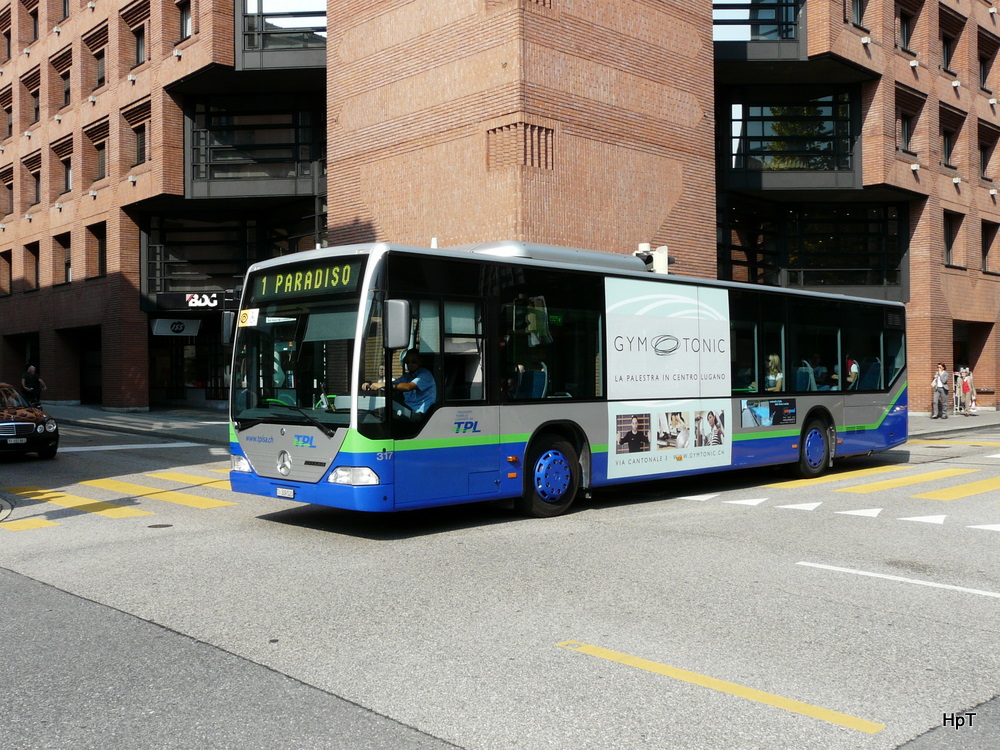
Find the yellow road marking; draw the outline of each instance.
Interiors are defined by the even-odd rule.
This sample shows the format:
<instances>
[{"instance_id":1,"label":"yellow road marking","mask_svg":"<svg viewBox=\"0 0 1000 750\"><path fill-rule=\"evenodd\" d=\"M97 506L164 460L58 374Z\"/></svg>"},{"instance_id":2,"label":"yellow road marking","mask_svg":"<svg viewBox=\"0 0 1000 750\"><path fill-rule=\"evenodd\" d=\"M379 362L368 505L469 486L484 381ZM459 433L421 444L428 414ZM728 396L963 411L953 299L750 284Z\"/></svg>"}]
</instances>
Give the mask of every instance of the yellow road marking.
<instances>
[{"instance_id":1,"label":"yellow road marking","mask_svg":"<svg viewBox=\"0 0 1000 750\"><path fill-rule=\"evenodd\" d=\"M5 529L11 531L19 531L30 530L59 525L58 523L42 519L25 519L21 520L0 522L0 529Z\"/></svg>"},{"instance_id":2,"label":"yellow road marking","mask_svg":"<svg viewBox=\"0 0 1000 750\"><path fill-rule=\"evenodd\" d=\"M196 475L177 472L162 472L158 473L151 473L146 476L180 482L198 486L204 486L221 489L231 490L230 482L227 480L218 480L202 477Z\"/></svg>"},{"instance_id":3,"label":"yellow road marking","mask_svg":"<svg viewBox=\"0 0 1000 750\"><path fill-rule=\"evenodd\" d=\"M85 480L81 484L92 486L137 497L146 497L194 508L204 509L234 505L235 503L205 498L178 492L158 489L111 479Z\"/></svg>"},{"instance_id":4,"label":"yellow road marking","mask_svg":"<svg viewBox=\"0 0 1000 750\"><path fill-rule=\"evenodd\" d=\"M881 491L962 475L979 471L972 469L946 469L894 479L868 484L836 489L835 491L861 494Z\"/></svg>"},{"instance_id":5,"label":"yellow road marking","mask_svg":"<svg viewBox=\"0 0 1000 750\"><path fill-rule=\"evenodd\" d=\"M780 488L794 488L805 487L839 481L876 475L884 473L902 470L902 466L885 466L837 473L808 479L791 480L764 486Z\"/></svg>"},{"instance_id":6,"label":"yellow road marking","mask_svg":"<svg viewBox=\"0 0 1000 750\"><path fill-rule=\"evenodd\" d=\"M876 734L888 726L744 686L614 651L600 647L574 641L567 641L555 645L568 649L683 681L828 722L870 734Z\"/></svg>"},{"instance_id":7,"label":"yellow road marking","mask_svg":"<svg viewBox=\"0 0 1000 750\"><path fill-rule=\"evenodd\" d=\"M914 495L917 498L944 501L959 499L1000 489L1000 478L994 478L960 485L950 488Z\"/></svg>"},{"instance_id":8,"label":"yellow road marking","mask_svg":"<svg viewBox=\"0 0 1000 750\"><path fill-rule=\"evenodd\" d=\"M30 487L21 487L7 488L5 490L24 497L83 512L92 513L111 518L121 518L152 515L152 513L137 508L125 507L61 492L28 486Z\"/></svg>"}]
</instances>

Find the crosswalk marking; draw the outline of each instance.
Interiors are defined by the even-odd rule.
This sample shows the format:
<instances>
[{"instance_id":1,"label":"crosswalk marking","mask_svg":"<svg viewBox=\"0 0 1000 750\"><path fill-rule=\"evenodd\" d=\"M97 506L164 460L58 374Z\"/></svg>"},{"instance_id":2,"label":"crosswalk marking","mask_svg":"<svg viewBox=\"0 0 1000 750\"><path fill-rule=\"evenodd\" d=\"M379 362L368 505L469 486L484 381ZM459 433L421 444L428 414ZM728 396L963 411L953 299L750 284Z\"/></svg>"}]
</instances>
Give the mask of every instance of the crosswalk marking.
<instances>
[{"instance_id":1,"label":"crosswalk marking","mask_svg":"<svg viewBox=\"0 0 1000 750\"><path fill-rule=\"evenodd\" d=\"M1000 478L994 478L960 485L950 488L915 495L916 498L944 501L959 499L1000 489Z\"/></svg>"},{"instance_id":2,"label":"crosswalk marking","mask_svg":"<svg viewBox=\"0 0 1000 750\"><path fill-rule=\"evenodd\" d=\"M145 497L199 509L204 509L236 505L232 502L210 499L174 491L162 490L154 488L112 479L85 480L81 484L137 497Z\"/></svg>"},{"instance_id":3,"label":"crosswalk marking","mask_svg":"<svg viewBox=\"0 0 1000 750\"><path fill-rule=\"evenodd\" d=\"M857 493L862 494L882 491L962 475L979 471L974 469L944 469L935 471L860 485L836 489L837 492Z\"/></svg>"},{"instance_id":4,"label":"crosswalk marking","mask_svg":"<svg viewBox=\"0 0 1000 750\"><path fill-rule=\"evenodd\" d=\"M872 468L841 472L808 479L800 479L787 481L766 485L770 487L790 489L813 486L827 483L871 476L901 470L905 467L897 466L884 466Z\"/></svg>"},{"instance_id":5,"label":"crosswalk marking","mask_svg":"<svg viewBox=\"0 0 1000 750\"><path fill-rule=\"evenodd\" d=\"M145 475L152 477L171 481L175 481L197 486L203 486L227 490L231 490L230 482L227 480L218 480L201 477L196 475L177 472L160 472Z\"/></svg>"},{"instance_id":6,"label":"crosswalk marking","mask_svg":"<svg viewBox=\"0 0 1000 750\"><path fill-rule=\"evenodd\" d=\"M0 522L0 529L4 529L10 531L21 531L30 530L52 526L58 526L58 523L44 519L39 519L34 518Z\"/></svg>"},{"instance_id":7,"label":"crosswalk marking","mask_svg":"<svg viewBox=\"0 0 1000 750\"><path fill-rule=\"evenodd\" d=\"M111 518L122 518L152 515L152 513L137 508L125 507L61 492L34 487L14 487L5 489L5 491L30 499L84 512L96 514Z\"/></svg>"}]
</instances>

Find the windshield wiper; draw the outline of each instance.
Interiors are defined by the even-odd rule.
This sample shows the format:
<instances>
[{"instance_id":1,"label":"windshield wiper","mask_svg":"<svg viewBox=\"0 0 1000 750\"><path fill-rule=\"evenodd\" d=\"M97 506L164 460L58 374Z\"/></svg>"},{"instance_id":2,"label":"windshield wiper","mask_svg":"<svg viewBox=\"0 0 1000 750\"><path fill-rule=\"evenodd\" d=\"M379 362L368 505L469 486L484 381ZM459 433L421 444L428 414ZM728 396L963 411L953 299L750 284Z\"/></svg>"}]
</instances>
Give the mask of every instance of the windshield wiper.
<instances>
[{"instance_id":1,"label":"windshield wiper","mask_svg":"<svg viewBox=\"0 0 1000 750\"><path fill-rule=\"evenodd\" d=\"M276 399L265 399L265 403L272 405L278 405L297 412L301 415L311 424L316 427L321 431L329 438L333 438L336 432L320 422L299 407L288 404L283 401Z\"/></svg>"}]
</instances>

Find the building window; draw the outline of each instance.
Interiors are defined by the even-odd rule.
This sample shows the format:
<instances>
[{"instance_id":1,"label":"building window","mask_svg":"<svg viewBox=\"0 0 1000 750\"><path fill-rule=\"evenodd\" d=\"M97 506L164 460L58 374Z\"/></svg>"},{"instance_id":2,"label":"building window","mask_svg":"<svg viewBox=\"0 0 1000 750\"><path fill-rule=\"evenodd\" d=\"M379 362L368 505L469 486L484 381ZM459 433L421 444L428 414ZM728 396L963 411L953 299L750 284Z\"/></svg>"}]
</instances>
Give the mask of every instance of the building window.
<instances>
[{"instance_id":1,"label":"building window","mask_svg":"<svg viewBox=\"0 0 1000 750\"><path fill-rule=\"evenodd\" d=\"M864 18L867 2L867 0L851 0L851 20L853 24L863 27Z\"/></svg>"},{"instance_id":2,"label":"building window","mask_svg":"<svg viewBox=\"0 0 1000 750\"><path fill-rule=\"evenodd\" d=\"M915 27L915 18L911 13L901 10L899 12L899 47L908 52L912 51L911 47L913 40L913 35Z\"/></svg>"},{"instance_id":3,"label":"building window","mask_svg":"<svg viewBox=\"0 0 1000 750\"><path fill-rule=\"evenodd\" d=\"M14 188L13 165L8 165L0 171L0 186L3 186L0 190L0 216L4 216L13 213L15 207L14 200Z\"/></svg>"},{"instance_id":4,"label":"building window","mask_svg":"<svg viewBox=\"0 0 1000 750\"><path fill-rule=\"evenodd\" d=\"M54 270L56 283L69 283L73 280L72 265L71 238L70 232L54 237L53 250L53 261L52 265Z\"/></svg>"},{"instance_id":5,"label":"building window","mask_svg":"<svg viewBox=\"0 0 1000 750\"><path fill-rule=\"evenodd\" d=\"M915 122L915 116L904 112L900 112L899 117L899 149L911 155L916 153L913 147L913 137Z\"/></svg>"},{"instance_id":6,"label":"building window","mask_svg":"<svg viewBox=\"0 0 1000 750\"><path fill-rule=\"evenodd\" d=\"M94 144L96 157L95 172L95 181L103 179L107 176L107 145L105 141Z\"/></svg>"},{"instance_id":7,"label":"building window","mask_svg":"<svg viewBox=\"0 0 1000 750\"><path fill-rule=\"evenodd\" d=\"M192 36L193 29L191 5L190 1L177 2L177 6L179 17L179 22L180 40L185 40Z\"/></svg>"},{"instance_id":8,"label":"building window","mask_svg":"<svg viewBox=\"0 0 1000 750\"><path fill-rule=\"evenodd\" d=\"M61 0L61 20L64 20L68 18L70 14L70 4L71 0Z\"/></svg>"},{"instance_id":9,"label":"building window","mask_svg":"<svg viewBox=\"0 0 1000 750\"><path fill-rule=\"evenodd\" d=\"M955 253L962 222L962 215L955 213L946 211L943 215L943 234L944 250L943 261L946 266L951 266L956 265L956 258Z\"/></svg>"},{"instance_id":10,"label":"building window","mask_svg":"<svg viewBox=\"0 0 1000 750\"><path fill-rule=\"evenodd\" d=\"M34 124L38 122L40 118L40 107L41 109L40 92L39 88L29 92L31 112L30 113L30 120L29 124Z\"/></svg>"},{"instance_id":11,"label":"building window","mask_svg":"<svg viewBox=\"0 0 1000 750\"><path fill-rule=\"evenodd\" d=\"M987 221L983 221L981 229L981 270L985 272L991 272L990 262L991 252L992 248L996 245L1000 228L1000 224Z\"/></svg>"},{"instance_id":12,"label":"building window","mask_svg":"<svg viewBox=\"0 0 1000 750\"><path fill-rule=\"evenodd\" d=\"M326 23L327 0L299 0L291 11L287 3L280 0L247 0L244 18L244 49L250 50L267 49L312 49L325 47L327 34Z\"/></svg>"},{"instance_id":13,"label":"building window","mask_svg":"<svg viewBox=\"0 0 1000 750\"><path fill-rule=\"evenodd\" d=\"M308 111L265 111L250 103L242 101L224 102L197 105L192 140L194 146L192 163L195 179L272 179L310 176L318 152L321 127L315 114Z\"/></svg>"},{"instance_id":14,"label":"building window","mask_svg":"<svg viewBox=\"0 0 1000 750\"><path fill-rule=\"evenodd\" d=\"M24 246L24 273L25 279L31 284L30 289L40 289L40 283L39 243L35 242Z\"/></svg>"},{"instance_id":15,"label":"building window","mask_svg":"<svg viewBox=\"0 0 1000 750\"><path fill-rule=\"evenodd\" d=\"M758 94L750 92L745 102L732 104L732 163L734 169L773 171L831 171L852 169L852 153L853 143L850 94L843 91L777 101L772 89Z\"/></svg>"},{"instance_id":16,"label":"building window","mask_svg":"<svg viewBox=\"0 0 1000 750\"><path fill-rule=\"evenodd\" d=\"M31 43L39 39L39 22L38 9L36 8L28 13L29 23L29 39Z\"/></svg>"},{"instance_id":17,"label":"building window","mask_svg":"<svg viewBox=\"0 0 1000 750\"><path fill-rule=\"evenodd\" d=\"M942 164L947 167L955 168L955 164L952 161L954 151L956 135L954 131L948 130L942 130L941 135Z\"/></svg>"},{"instance_id":18,"label":"building window","mask_svg":"<svg viewBox=\"0 0 1000 750\"><path fill-rule=\"evenodd\" d=\"M941 39L942 59L942 68L948 72L953 72L952 67L956 41L954 37L942 33Z\"/></svg>"},{"instance_id":19,"label":"building window","mask_svg":"<svg viewBox=\"0 0 1000 750\"><path fill-rule=\"evenodd\" d=\"M40 170L30 172L30 206L38 205L41 201L42 194L41 185L41 174Z\"/></svg>"},{"instance_id":20,"label":"building window","mask_svg":"<svg viewBox=\"0 0 1000 750\"><path fill-rule=\"evenodd\" d=\"M141 123L133 129L135 150L135 158L134 165L138 165L146 162L147 158L147 148L146 125Z\"/></svg>"},{"instance_id":21,"label":"building window","mask_svg":"<svg viewBox=\"0 0 1000 750\"><path fill-rule=\"evenodd\" d=\"M71 78L70 71L66 70L60 74L62 93L62 107L69 106L71 103Z\"/></svg>"},{"instance_id":22,"label":"building window","mask_svg":"<svg viewBox=\"0 0 1000 750\"><path fill-rule=\"evenodd\" d=\"M86 252L86 278L102 277L106 275L107 269L107 237L106 226L104 222L87 227L85 248Z\"/></svg>"},{"instance_id":23,"label":"building window","mask_svg":"<svg viewBox=\"0 0 1000 750\"><path fill-rule=\"evenodd\" d=\"M146 53L146 39L145 26L142 25L132 29L134 44L134 66L142 65L147 60Z\"/></svg>"},{"instance_id":24,"label":"building window","mask_svg":"<svg viewBox=\"0 0 1000 750\"><path fill-rule=\"evenodd\" d=\"M70 193L73 189L73 182L72 157L67 157L60 160L63 173L63 180L62 185L63 189L62 193Z\"/></svg>"},{"instance_id":25,"label":"building window","mask_svg":"<svg viewBox=\"0 0 1000 750\"><path fill-rule=\"evenodd\" d=\"M96 63L95 74L95 90L105 85L106 81L106 57L105 50L102 49L94 53L95 63Z\"/></svg>"},{"instance_id":26,"label":"building window","mask_svg":"<svg viewBox=\"0 0 1000 750\"><path fill-rule=\"evenodd\" d=\"M0 252L0 296L9 296L12 292L12 252L9 250L4 252Z\"/></svg>"}]
</instances>

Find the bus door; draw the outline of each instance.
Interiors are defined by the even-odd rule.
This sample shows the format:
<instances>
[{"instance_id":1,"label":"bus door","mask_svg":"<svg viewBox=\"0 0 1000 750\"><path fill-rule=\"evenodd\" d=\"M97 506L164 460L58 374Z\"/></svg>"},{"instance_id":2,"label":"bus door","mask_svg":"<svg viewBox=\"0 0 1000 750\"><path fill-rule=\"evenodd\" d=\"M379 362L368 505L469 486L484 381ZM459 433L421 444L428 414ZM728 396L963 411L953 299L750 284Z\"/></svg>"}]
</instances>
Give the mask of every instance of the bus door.
<instances>
[{"instance_id":1,"label":"bus door","mask_svg":"<svg viewBox=\"0 0 1000 750\"><path fill-rule=\"evenodd\" d=\"M392 431L395 438L395 507L415 507L426 504L486 500L498 495L500 487L499 408L486 402L483 349L482 306L480 302L449 300L411 300L414 329L411 348L418 348L422 367L433 374L436 392L434 400L424 416L409 414L397 406L392 415Z\"/></svg>"}]
</instances>

